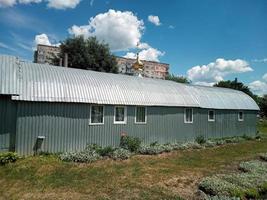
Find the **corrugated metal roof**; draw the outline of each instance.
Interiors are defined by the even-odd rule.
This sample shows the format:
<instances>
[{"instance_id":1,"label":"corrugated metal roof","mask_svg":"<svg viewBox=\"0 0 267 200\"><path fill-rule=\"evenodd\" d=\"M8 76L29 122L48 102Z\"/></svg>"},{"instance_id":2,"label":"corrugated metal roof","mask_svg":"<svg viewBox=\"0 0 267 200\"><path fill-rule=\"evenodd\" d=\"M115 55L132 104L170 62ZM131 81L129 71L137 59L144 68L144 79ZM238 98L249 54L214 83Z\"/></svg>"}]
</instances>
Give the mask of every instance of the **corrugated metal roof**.
<instances>
[{"instance_id":1,"label":"corrugated metal roof","mask_svg":"<svg viewBox=\"0 0 267 200\"><path fill-rule=\"evenodd\" d=\"M20 62L14 56L10 56L0 55L0 94L12 95L18 94L18 90L16 77L17 70L19 70L19 69L16 62Z\"/></svg>"},{"instance_id":2,"label":"corrugated metal roof","mask_svg":"<svg viewBox=\"0 0 267 200\"><path fill-rule=\"evenodd\" d=\"M171 81L147 78L142 78L124 75L99 72L78 69L59 67L41 64L22 62L19 63L20 70L19 87L20 95L11 97L15 100L33 101L68 102L92 103L99 104L130 105L165 106L197 107L219 109L235 109L258 110L259 108L252 98L242 92L229 89L181 84Z\"/></svg>"}]
</instances>

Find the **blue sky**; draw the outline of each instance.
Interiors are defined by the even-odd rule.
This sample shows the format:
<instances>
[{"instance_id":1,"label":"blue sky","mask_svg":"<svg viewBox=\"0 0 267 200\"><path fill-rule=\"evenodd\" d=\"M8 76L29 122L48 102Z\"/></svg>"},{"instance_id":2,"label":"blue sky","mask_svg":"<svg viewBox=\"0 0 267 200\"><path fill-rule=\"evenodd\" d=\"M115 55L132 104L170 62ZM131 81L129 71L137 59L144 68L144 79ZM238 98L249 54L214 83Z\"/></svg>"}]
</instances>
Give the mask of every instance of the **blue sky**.
<instances>
[{"instance_id":1,"label":"blue sky","mask_svg":"<svg viewBox=\"0 0 267 200\"><path fill-rule=\"evenodd\" d=\"M68 0L64 1L56 0L0 0L0 53L15 55L28 60L32 60L33 54L33 49L37 43L56 44L70 35L96 36L110 44L114 54L121 56L134 57L137 50L136 43L140 43L139 50L142 58L164 62L170 64L170 73L187 76L196 84L210 85L220 80L234 79L235 77L249 85L252 90L259 94L267 93L267 0L204 0L200 1L196 0L156 0Z\"/></svg>"}]
</instances>

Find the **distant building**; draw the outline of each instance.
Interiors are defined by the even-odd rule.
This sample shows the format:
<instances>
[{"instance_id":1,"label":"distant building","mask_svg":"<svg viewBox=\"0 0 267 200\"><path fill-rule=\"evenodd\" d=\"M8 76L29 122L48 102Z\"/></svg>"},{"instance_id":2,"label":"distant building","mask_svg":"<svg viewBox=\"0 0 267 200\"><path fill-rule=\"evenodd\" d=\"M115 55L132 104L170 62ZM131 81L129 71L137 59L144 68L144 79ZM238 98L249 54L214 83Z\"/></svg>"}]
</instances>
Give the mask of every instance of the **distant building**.
<instances>
[{"instance_id":1,"label":"distant building","mask_svg":"<svg viewBox=\"0 0 267 200\"><path fill-rule=\"evenodd\" d=\"M144 65L143 72L143 76L145 77L154 78L165 79L165 78L168 73L169 68L169 64L150 61L142 60L142 62ZM118 69L119 73L125 74L132 75L134 74L134 70L132 67L133 65L136 61L136 59L133 59L121 57L116 57L118 65Z\"/></svg>"},{"instance_id":2,"label":"distant building","mask_svg":"<svg viewBox=\"0 0 267 200\"><path fill-rule=\"evenodd\" d=\"M60 53L60 51L59 47L55 46L43 45L39 44L37 45L37 49L34 53L34 61L35 63L48 64L53 64L52 59Z\"/></svg>"},{"instance_id":3,"label":"distant building","mask_svg":"<svg viewBox=\"0 0 267 200\"><path fill-rule=\"evenodd\" d=\"M168 73L169 68L169 64L151 61L141 60L144 65L143 71L142 73L144 77L155 78L161 79L165 79L165 78ZM59 47L54 46L42 45L38 44L40 45L37 45L37 50L35 51L34 60L35 63L48 64L53 64L52 59L55 55L58 55L60 51ZM135 71L132 67L133 65L136 61L136 59L127 58L121 57L116 57L118 65L118 72L122 74L133 75L134 75Z\"/></svg>"}]
</instances>

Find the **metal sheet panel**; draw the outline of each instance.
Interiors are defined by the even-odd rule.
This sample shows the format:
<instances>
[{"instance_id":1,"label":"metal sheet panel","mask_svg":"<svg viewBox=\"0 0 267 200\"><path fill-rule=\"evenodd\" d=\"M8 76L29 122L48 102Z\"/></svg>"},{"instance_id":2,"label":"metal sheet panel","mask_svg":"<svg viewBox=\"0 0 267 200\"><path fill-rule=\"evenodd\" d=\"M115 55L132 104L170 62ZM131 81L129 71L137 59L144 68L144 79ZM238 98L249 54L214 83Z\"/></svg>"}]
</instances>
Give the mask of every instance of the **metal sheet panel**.
<instances>
[{"instance_id":1,"label":"metal sheet panel","mask_svg":"<svg viewBox=\"0 0 267 200\"><path fill-rule=\"evenodd\" d=\"M247 95L239 91L229 89L212 87L196 86L185 84L181 84L171 81L147 78L142 78L123 75L68 68L50 66L41 64L25 63L21 63L22 73L20 81L21 89L21 95L12 98L16 100L33 101L68 102L89 103L102 104L125 105L169 106L213 108L218 109L235 109L258 110L257 104Z\"/></svg>"},{"instance_id":2,"label":"metal sheet panel","mask_svg":"<svg viewBox=\"0 0 267 200\"><path fill-rule=\"evenodd\" d=\"M239 135L252 135L256 133L256 111L244 111L244 122L239 122L237 116L238 111L224 110L216 110L216 122L208 122L207 115L208 109L193 108L194 118L193 123L184 123L184 107L147 107L147 124L135 124L135 106L127 106L127 124L114 124L114 107L110 105L105 105L104 109L105 113L103 125L89 125L90 104L56 103L18 102L17 138L16 151L23 155L33 154L33 149L38 136L46 136L42 148L43 151L56 152L73 151L85 149L86 144L92 144L94 143L105 146L111 145L118 146L120 141L120 133L125 132L129 135L140 138L143 142L148 144L157 141L161 143L165 143L177 141L194 141L198 135L203 135L207 138L216 138Z\"/></svg>"},{"instance_id":3,"label":"metal sheet panel","mask_svg":"<svg viewBox=\"0 0 267 200\"><path fill-rule=\"evenodd\" d=\"M33 101L60 102L91 103L96 104L123 105L167 106L212 108L217 109L232 109L255 110L259 110L257 104L247 95L239 91L229 89L221 88L198 86L178 83L171 81L147 78L142 78L124 75L99 72L78 69L68 68L18 61L15 57L5 56L0 56L1 82L1 89L0 94L20 94L17 96L12 96L13 100Z\"/></svg>"},{"instance_id":4,"label":"metal sheet panel","mask_svg":"<svg viewBox=\"0 0 267 200\"><path fill-rule=\"evenodd\" d=\"M10 56L0 55L0 94L5 95L11 94L10 95L14 94L14 95L18 94L17 79L17 71L19 68L18 63L20 62L14 56Z\"/></svg>"}]
</instances>

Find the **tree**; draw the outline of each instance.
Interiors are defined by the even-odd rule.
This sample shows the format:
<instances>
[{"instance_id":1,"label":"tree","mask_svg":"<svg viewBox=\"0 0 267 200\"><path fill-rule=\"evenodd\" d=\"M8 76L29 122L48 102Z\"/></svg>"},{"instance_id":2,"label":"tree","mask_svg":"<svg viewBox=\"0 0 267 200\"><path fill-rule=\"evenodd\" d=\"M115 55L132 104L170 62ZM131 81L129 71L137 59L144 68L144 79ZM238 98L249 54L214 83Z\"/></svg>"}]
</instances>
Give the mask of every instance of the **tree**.
<instances>
[{"instance_id":1,"label":"tree","mask_svg":"<svg viewBox=\"0 0 267 200\"><path fill-rule=\"evenodd\" d=\"M53 61L55 65L59 65L59 60L61 57L64 61L64 56L67 52L68 56L68 67L86 69L97 71L109 72L113 73L117 73L118 67L117 69L117 64L115 56L111 54L108 44L101 43L94 37L90 37L87 39L81 36L80 37L68 38L60 44L60 51L59 56L54 58Z\"/></svg>"},{"instance_id":2,"label":"tree","mask_svg":"<svg viewBox=\"0 0 267 200\"><path fill-rule=\"evenodd\" d=\"M257 102L260 108L260 114L263 118L264 116L267 117L267 94L266 94L264 95L263 96L263 97L258 96L257 98Z\"/></svg>"},{"instance_id":3,"label":"tree","mask_svg":"<svg viewBox=\"0 0 267 200\"><path fill-rule=\"evenodd\" d=\"M236 80L230 81L232 80L222 81L221 81L215 84L214 87L218 87L229 88L242 91L243 92L247 94L253 98L254 99L257 97L250 91L249 87L245 85L241 82L238 82L237 78L234 79Z\"/></svg>"},{"instance_id":4,"label":"tree","mask_svg":"<svg viewBox=\"0 0 267 200\"><path fill-rule=\"evenodd\" d=\"M187 84L191 82L185 77L181 76L176 76L173 74L168 74L165 79L168 80L174 81L180 83L187 83Z\"/></svg>"}]
</instances>

